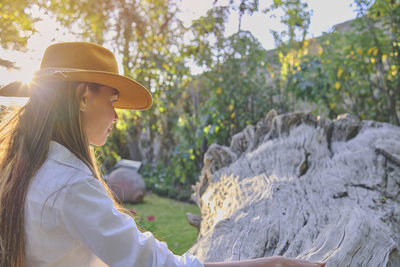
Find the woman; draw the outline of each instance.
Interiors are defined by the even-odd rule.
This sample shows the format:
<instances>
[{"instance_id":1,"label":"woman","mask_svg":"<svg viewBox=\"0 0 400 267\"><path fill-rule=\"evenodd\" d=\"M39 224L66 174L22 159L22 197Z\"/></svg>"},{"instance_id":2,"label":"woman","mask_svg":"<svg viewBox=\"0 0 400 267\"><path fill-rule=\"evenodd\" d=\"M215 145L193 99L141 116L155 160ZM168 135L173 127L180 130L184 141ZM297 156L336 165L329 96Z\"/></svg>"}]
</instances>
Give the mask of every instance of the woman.
<instances>
[{"instance_id":1,"label":"woman","mask_svg":"<svg viewBox=\"0 0 400 267\"><path fill-rule=\"evenodd\" d=\"M131 79L118 75L117 63L113 54L103 47L90 43L78 42L56 44L47 48L39 70L34 77L29 87L14 83L0 89L0 96L29 96L29 102L1 127L0 138L0 266L131 266L203 266L193 255L177 256L171 253L165 244L156 240L150 233L141 233L137 228L133 219L122 212L99 174L91 145L100 146L104 144L118 118L114 108L133 109L149 109L152 102L151 96L145 88ZM204 266L250 266L321 266L325 265L281 257L271 257L247 261L224 263L205 263Z\"/></svg>"}]
</instances>

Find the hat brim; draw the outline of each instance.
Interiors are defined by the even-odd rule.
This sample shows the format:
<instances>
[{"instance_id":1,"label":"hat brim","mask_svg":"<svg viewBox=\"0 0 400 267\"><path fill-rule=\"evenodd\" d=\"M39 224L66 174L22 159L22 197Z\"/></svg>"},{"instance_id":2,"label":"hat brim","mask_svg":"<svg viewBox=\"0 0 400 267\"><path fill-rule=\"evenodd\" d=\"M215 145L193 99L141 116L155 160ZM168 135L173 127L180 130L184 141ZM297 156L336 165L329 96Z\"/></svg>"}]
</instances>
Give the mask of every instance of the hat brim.
<instances>
[{"instance_id":1,"label":"hat brim","mask_svg":"<svg viewBox=\"0 0 400 267\"><path fill-rule=\"evenodd\" d=\"M29 97L31 94L30 87L26 84L22 82L18 81L16 81L8 84L0 88L0 96L11 97Z\"/></svg>"},{"instance_id":2,"label":"hat brim","mask_svg":"<svg viewBox=\"0 0 400 267\"><path fill-rule=\"evenodd\" d=\"M44 74L37 76L35 76L31 82L33 85L37 82L44 81L55 81L64 82L71 81L95 83L107 86L118 90L119 94L119 99L115 102L114 107L121 109L127 109L144 110L149 109L152 105L152 99L151 95L146 88L137 82L127 77L112 73L96 71L67 71L57 72L50 74ZM5 86L0 89L0 96L30 97L31 93L31 86L18 82L14 82Z\"/></svg>"}]
</instances>

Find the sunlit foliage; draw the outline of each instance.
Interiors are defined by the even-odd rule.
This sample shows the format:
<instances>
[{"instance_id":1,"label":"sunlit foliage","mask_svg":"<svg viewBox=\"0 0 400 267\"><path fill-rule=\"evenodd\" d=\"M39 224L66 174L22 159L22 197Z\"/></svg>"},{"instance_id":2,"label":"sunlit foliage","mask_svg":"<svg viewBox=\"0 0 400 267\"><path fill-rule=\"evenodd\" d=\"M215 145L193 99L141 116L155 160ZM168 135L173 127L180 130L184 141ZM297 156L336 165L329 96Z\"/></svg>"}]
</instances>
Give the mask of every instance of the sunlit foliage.
<instances>
[{"instance_id":1,"label":"sunlit foliage","mask_svg":"<svg viewBox=\"0 0 400 267\"><path fill-rule=\"evenodd\" d=\"M314 52L302 59L298 69L290 78L289 90L293 91L297 97L324 105L329 112L330 117L334 117L341 113L349 112L361 119L369 119L390 122L399 125L400 99L400 87L399 64L400 56L399 52L400 2L388 0L377 0L371 8L371 1L357 0L355 5L358 9L359 17L349 25L348 31L330 33L320 38Z\"/></svg>"},{"instance_id":2,"label":"sunlit foliage","mask_svg":"<svg viewBox=\"0 0 400 267\"><path fill-rule=\"evenodd\" d=\"M313 40L308 38L308 30L312 13L305 2L300 0L275 0L268 9L259 11L258 0L230 0L227 6L220 6L216 0L206 15L194 21L187 29L176 15L179 10L179 2L172 0L62 0L35 1L27 3L19 1L1 2L7 9L0 8L1 29L11 29L8 36L0 35L2 45L23 44L33 29L33 18L29 14L29 7L38 6L55 15L62 24L79 26L80 31L76 32L80 38L109 46L122 58L123 74L138 81L150 89L154 98L154 106L149 111L118 111L119 121L115 130L104 147L96 149L105 173L121 158L125 158L143 161L144 165L141 171L149 188L158 193L181 199L187 199L202 167L204 153L213 142L229 145L232 136L250 124L256 124L272 107L280 113L293 111L301 105L307 109L334 119L337 115L347 112L361 119L369 119L399 124L400 108L400 4L398 0L355 0L354 4L358 11L358 18L345 30L337 29ZM273 33L277 48L267 52L250 33L242 30L239 22L238 31L231 36L225 37L225 26L229 15L233 10L238 11L240 21L243 15L262 11L267 17L277 11L283 11L281 21L286 30ZM188 67L191 62L204 71L194 76Z\"/></svg>"}]
</instances>

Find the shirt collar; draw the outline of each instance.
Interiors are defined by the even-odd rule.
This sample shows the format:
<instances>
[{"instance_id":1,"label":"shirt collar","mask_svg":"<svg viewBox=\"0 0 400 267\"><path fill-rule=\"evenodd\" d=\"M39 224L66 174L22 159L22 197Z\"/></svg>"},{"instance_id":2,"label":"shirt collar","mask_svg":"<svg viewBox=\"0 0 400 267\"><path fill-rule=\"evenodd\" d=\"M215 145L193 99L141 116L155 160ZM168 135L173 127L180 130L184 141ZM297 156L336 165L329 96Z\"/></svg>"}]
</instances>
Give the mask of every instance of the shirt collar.
<instances>
[{"instance_id":1,"label":"shirt collar","mask_svg":"<svg viewBox=\"0 0 400 267\"><path fill-rule=\"evenodd\" d=\"M70 151L67 148L55 141L51 140L49 146L49 150L47 156L47 157L56 161L64 165L65 165L81 170L90 175L93 175L91 171L88 166Z\"/></svg>"}]
</instances>

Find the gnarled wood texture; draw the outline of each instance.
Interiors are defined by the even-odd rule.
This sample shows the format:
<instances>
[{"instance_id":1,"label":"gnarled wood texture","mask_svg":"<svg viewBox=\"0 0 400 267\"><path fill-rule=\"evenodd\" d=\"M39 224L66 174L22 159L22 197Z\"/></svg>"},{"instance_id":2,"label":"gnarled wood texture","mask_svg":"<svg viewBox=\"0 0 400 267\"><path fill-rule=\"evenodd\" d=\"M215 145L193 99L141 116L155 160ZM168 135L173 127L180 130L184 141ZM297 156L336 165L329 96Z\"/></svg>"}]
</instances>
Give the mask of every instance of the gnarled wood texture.
<instances>
[{"instance_id":1,"label":"gnarled wood texture","mask_svg":"<svg viewBox=\"0 0 400 267\"><path fill-rule=\"evenodd\" d=\"M347 115L340 116L334 121L303 113L294 113L278 115L273 110L255 126L250 126L233 137L231 145L226 147L215 144L210 147L205 156L200 182L195 185L194 199L201 209L202 217L199 239L190 252L207 262L245 259L275 255L280 255L318 261L327 261L327 267L338 266L400 266L400 128L389 124L370 121L359 121Z\"/></svg>"}]
</instances>

